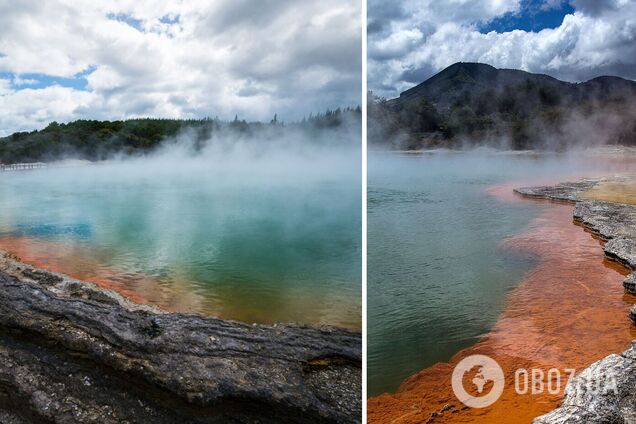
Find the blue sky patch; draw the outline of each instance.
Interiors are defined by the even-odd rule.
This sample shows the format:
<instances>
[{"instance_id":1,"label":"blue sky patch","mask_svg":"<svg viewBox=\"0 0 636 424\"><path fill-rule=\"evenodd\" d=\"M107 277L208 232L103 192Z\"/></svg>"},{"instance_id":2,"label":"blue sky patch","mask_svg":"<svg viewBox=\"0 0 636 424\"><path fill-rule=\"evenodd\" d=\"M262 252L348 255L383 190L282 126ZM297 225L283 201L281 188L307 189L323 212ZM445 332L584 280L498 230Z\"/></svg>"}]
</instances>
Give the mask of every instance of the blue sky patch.
<instances>
[{"instance_id":1,"label":"blue sky patch","mask_svg":"<svg viewBox=\"0 0 636 424\"><path fill-rule=\"evenodd\" d=\"M547 28L558 28L562 23L565 15L574 13L575 9L566 1L564 1L551 5L544 1L538 0L522 0L520 11L515 13L508 13L483 24L479 28L480 32L485 33L495 31L499 33L508 32L517 29L529 32L537 32Z\"/></svg>"},{"instance_id":2,"label":"blue sky patch","mask_svg":"<svg viewBox=\"0 0 636 424\"><path fill-rule=\"evenodd\" d=\"M113 20L121 22L126 24L130 26L139 31L143 31L142 23L143 21L135 18L129 15L122 13L116 14L112 13L107 14L107 18Z\"/></svg>"},{"instance_id":3,"label":"blue sky patch","mask_svg":"<svg viewBox=\"0 0 636 424\"><path fill-rule=\"evenodd\" d=\"M161 23L173 25L174 24L178 24L180 21L180 15L170 16L171 15L166 15L162 17L161 16L160 21Z\"/></svg>"},{"instance_id":4,"label":"blue sky patch","mask_svg":"<svg viewBox=\"0 0 636 424\"><path fill-rule=\"evenodd\" d=\"M93 72L97 67L91 66L85 70L76 74L71 78L55 76L39 73L26 73L18 75L8 72L0 72L0 79L6 79L11 81L10 86L13 90L29 89L40 89L55 85L72 88L76 90L84 91L88 91L88 82L86 77Z\"/></svg>"}]
</instances>

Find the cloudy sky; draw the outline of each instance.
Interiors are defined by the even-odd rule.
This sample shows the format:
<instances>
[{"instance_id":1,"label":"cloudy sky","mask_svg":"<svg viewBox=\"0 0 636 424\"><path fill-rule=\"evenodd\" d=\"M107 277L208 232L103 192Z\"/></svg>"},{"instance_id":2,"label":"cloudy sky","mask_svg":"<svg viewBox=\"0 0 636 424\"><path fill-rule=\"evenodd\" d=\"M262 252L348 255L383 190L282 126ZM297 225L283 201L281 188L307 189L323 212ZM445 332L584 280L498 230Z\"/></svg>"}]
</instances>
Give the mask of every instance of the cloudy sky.
<instances>
[{"instance_id":1,"label":"cloudy sky","mask_svg":"<svg viewBox=\"0 0 636 424\"><path fill-rule=\"evenodd\" d=\"M513 68L547 74L570 82L586 80L601 75L615 75L636 80L636 0L421 0L369 0L368 53L368 86L377 94L390 98L424 80L446 67L458 61L473 61L487 63L497 67Z\"/></svg>"},{"instance_id":2,"label":"cloudy sky","mask_svg":"<svg viewBox=\"0 0 636 424\"><path fill-rule=\"evenodd\" d=\"M172 0L168 1L130 0L83 2L72 0L0 0L0 135L43 127L52 120L63 122L76 119L114 119L145 116L160 117L192 117L217 116L231 120L235 115L251 120L270 119L275 112L284 120L300 119L303 115L334 107L360 104L361 91L360 0Z\"/></svg>"}]
</instances>

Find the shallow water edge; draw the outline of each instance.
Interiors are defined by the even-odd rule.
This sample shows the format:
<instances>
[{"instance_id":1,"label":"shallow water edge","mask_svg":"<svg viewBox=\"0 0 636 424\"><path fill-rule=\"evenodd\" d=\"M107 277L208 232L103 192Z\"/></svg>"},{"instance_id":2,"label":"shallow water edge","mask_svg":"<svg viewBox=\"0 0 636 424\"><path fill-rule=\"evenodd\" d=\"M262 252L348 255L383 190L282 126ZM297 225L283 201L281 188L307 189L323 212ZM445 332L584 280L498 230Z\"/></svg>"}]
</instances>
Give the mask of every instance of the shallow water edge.
<instances>
[{"instance_id":1,"label":"shallow water edge","mask_svg":"<svg viewBox=\"0 0 636 424\"><path fill-rule=\"evenodd\" d=\"M634 330L626 317L631 305L636 299L633 295L624 293L621 283L629 271L620 264L608 260L596 239L572 222L572 205L550 202L528 231L504 241L503 247L507 249L520 249L537 255L540 261L525 277L521 285L508 296L504 312L491 332L474 346L459 353L448 363L440 363L419 373L405 381L397 393L384 395L369 399L369 422L490 422L507 423L530 422L533 418L558 406L562 395L518 396L510 387L505 390L502 397L493 406L480 410L468 409L459 403L451 392L450 375L455 364L462 358L475 353L486 354L496 359L504 369L508 382L517 368L575 368L579 370L610 353L623 351L634 337Z\"/></svg>"},{"instance_id":2,"label":"shallow water edge","mask_svg":"<svg viewBox=\"0 0 636 424\"><path fill-rule=\"evenodd\" d=\"M358 422L361 412L361 333L336 328L283 325L251 325L201 316L166 312L154 307L137 304L110 290L30 266L7 254L1 254L0 262L0 416L12 414L29 423L57 421L118 423L124 421L166 423L177 422L243 422L256 420L273 423L288 419L302 419L308 422Z\"/></svg>"}]
</instances>

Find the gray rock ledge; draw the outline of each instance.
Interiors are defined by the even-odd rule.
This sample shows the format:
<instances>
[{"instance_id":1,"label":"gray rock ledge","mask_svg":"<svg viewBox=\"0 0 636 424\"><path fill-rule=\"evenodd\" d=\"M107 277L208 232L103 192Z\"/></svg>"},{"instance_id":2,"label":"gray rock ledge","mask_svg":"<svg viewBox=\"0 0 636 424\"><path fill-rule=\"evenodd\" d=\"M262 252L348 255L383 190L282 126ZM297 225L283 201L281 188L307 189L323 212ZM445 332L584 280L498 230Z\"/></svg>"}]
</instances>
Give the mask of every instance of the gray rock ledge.
<instances>
[{"instance_id":1,"label":"gray rock ledge","mask_svg":"<svg viewBox=\"0 0 636 424\"><path fill-rule=\"evenodd\" d=\"M613 354L593 364L581 372L568 383L561 406L553 411L534 420L534 424L563 424L586 423L593 424L636 423L636 344L621 355ZM550 187L517 188L515 192L525 196L574 203L574 220L580 223L605 242L604 251L607 257L624 265L632 271L623 283L625 290L636 295L636 245L636 206L624 204L582 199L581 194L590 189L600 182L634 180L634 177L616 177L614 178L588 179L573 183L565 183ZM629 313L632 322L636 323L636 304Z\"/></svg>"},{"instance_id":2,"label":"gray rock ledge","mask_svg":"<svg viewBox=\"0 0 636 424\"><path fill-rule=\"evenodd\" d=\"M195 315L172 313L133 303L114 292L26 265L6 253L0 256L0 423L154 423L353 423L361 421L361 333L329 327L318 328L290 325L251 325Z\"/></svg>"},{"instance_id":3,"label":"gray rock ledge","mask_svg":"<svg viewBox=\"0 0 636 424\"><path fill-rule=\"evenodd\" d=\"M636 361L636 347L632 347L621 355L612 354L593 364L574 377L567 385L561 406L547 414L534 419L533 424L572 424L576 423L599 424L630 424L636 422Z\"/></svg>"}]
</instances>

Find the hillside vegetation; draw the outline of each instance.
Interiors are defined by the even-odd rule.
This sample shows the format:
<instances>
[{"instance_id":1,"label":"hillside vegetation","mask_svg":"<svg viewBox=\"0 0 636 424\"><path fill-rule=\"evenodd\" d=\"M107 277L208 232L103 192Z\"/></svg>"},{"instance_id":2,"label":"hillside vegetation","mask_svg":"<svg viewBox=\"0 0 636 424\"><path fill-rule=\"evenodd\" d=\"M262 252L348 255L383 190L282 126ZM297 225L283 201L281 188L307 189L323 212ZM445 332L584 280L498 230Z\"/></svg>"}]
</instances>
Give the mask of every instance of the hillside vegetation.
<instances>
[{"instance_id":1,"label":"hillside vegetation","mask_svg":"<svg viewBox=\"0 0 636 424\"><path fill-rule=\"evenodd\" d=\"M583 83L569 83L544 75L509 69L497 69L489 65L474 63L456 63L420 84L400 94L399 98L388 100L369 94L369 143L403 149L414 149L438 147L458 148L479 145L517 149L546 149L559 150L571 147L610 144L636 145L636 82L616 77L599 77Z\"/></svg>"},{"instance_id":2,"label":"hillside vegetation","mask_svg":"<svg viewBox=\"0 0 636 424\"><path fill-rule=\"evenodd\" d=\"M126 156L142 155L153 151L166 143L180 139L187 139L195 150L203 147L215 136L248 139L264 139L281 137L301 133L311 139L321 140L324 133L332 131L344 134L344 140L347 132L358 132L361 121L361 111L360 107L330 110L290 124L280 123L276 116L269 123L257 122L247 122L236 117L233 121L222 121L218 119L184 120L160 119L137 119L114 121L80 120L64 124L52 122L45 129L28 132L18 132L6 137L0 138L0 162L6 164L22 162L49 161L70 158L101 160L121 155Z\"/></svg>"}]
</instances>

